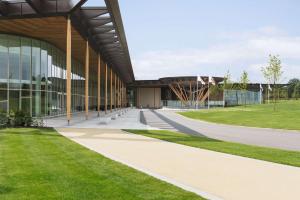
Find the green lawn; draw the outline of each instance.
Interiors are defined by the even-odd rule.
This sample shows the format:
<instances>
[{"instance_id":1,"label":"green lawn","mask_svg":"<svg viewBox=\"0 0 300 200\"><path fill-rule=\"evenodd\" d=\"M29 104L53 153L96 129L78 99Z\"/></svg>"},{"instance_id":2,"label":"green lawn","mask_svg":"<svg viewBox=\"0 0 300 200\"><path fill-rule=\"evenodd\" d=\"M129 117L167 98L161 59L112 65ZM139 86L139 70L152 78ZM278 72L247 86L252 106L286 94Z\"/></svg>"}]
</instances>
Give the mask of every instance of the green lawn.
<instances>
[{"instance_id":1,"label":"green lawn","mask_svg":"<svg viewBox=\"0 0 300 200\"><path fill-rule=\"evenodd\" d=\"M183 190L165 182L159 180L114 161L110 160L71 141L58 134L53 129L39 129L30 128L26 129L4 129L0 130L0 200L14 199L32 199L36 200L41 199L77 199L81 200L85 199L89 200L93 199L114 200L136 200L141 199L162 200L187 199L196 200L203 199L192 193Z\"/></svg>"},{"instance_id":2,"label":"green lawn","mask_svg":"<svg viewBox=\"0 0 300 200\"><path fill-rule=\"evenodd\" d=\"M216 109L195 111L189 112L178 112L182 115L190 118L202 120L211 122L227 124L257 127L270 128L283 129L296 130L300 130L300 100L296 101L282 101L277 104L277 110L273 112L273 104L253 105L245 106L247 107L242 106L227 108Z\"/></svg>"},{"instance_id":3,"label":"green lawn","mask_svg":"<svg viewBox=\"0 0 300 200\"><path fill-rule=\"evenodd\" d=\"M204 137L193 136L181 133L163 130L125 130L134 134L138 134L167 141L185 145L194 147L204 149L220 152L252 158L262 160L283 164L300 167L300 152L293 151L289 151L277 149L253 146L217 140Z\"/></svg>"}]
</instances>

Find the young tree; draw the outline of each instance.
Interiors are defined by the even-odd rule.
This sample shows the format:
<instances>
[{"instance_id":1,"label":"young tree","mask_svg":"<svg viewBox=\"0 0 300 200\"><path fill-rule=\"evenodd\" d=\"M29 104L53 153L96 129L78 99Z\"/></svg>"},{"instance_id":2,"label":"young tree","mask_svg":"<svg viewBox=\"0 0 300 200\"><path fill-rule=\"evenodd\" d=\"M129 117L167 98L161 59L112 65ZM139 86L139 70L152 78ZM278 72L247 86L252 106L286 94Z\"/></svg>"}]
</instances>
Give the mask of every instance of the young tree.
<instances>
[{"instance_id":1,"label":"young tree","mask_svg":"<svg viewBox=\"0 0 300 200\"><path fill-rule=\"evenodd\" d=\"M228 70L225 75L224 78L223 88L221 89L225 90L229 90L232 89L233 85L232 81L231 80L231 75L229 71L230 70Z\"/></svg>"},{"instance_id":2,"label":"young tree","mask_svg":"<svg viewBox=\"0 0 300 200\"><path fill-rule=\"evenodd\" d=\"M249 81L248 74L246 71L243 71L243 72L240 79L240 88L242 91L244 95L244 104L246 107L246 94Z\"/></svg>"},{"instance_id":3,"label":"young tree","mask_svg":"<svg viewBox=\"0 0 300 200\"><path fill-rule=\"evenodd\" d=\"M267 66L262 68L262 72L268 84L273 84L273 90L272 88L273 96L273 105L274 103L273 109L275 112L276 108L276 99L277 85L283 73L282 69L281 62L278 56L269 55L269 62Z\"/></svg>"}]
</instances>

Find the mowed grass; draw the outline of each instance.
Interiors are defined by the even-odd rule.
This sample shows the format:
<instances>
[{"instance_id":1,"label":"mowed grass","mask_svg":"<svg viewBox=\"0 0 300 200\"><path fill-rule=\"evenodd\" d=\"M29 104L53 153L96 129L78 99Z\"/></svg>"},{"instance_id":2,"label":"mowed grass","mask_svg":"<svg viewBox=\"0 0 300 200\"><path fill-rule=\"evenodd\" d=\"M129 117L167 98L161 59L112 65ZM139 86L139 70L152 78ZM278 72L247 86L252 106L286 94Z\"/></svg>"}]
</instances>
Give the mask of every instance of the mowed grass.
<instances>
[{"instance_id":1,"label":"mowed grass","mask_svg":"<svg viewBox=\"0 0 300 200\"><path fill-rule=\"evenodd\" d=\"M226 124L235 125L266 128L284 129L295 130L300 130L300 100L295 100L291 101L281 101L277 103L276 111L273 111L273 104L252 105L227 108L205 110L185 112L179 112L179 114L189 118L207 121L210 122Z\"/></svg>"},{"instance_id":2,"label":"mowed grass","mask_svg":"<svg viewBox=\"0 0 300 200\"><path fill-rule=\"evenodd\" d=\"M164 199L171 200L177 199L182 200L198 200L203 198L196 195L137 171L119 163L106 158L71 141L58 134L53 129L36 129L32 128L24 129L4 129L0 130L0 200L32 199L36 200L41 199L64 199L81 200L86 199L90 200L94 199L101 200L140 200L138 199L160 200Z\"/></svg>"},{"instance_id":3,"label":"mowed grass","mask_svg":"<svg viewBox=\"0 0 300 200\"><path fill-rule=\"evenodd\" d=\"M161 130L125 130L135 134L143 135L149 137L156 138L162 140L180 144L198 148L210 150L225 153L251 158L273 162L293 166L300 167L300 152L261 147L236 143L228 142L212 139L205 137L194 136L186 134L171 131Z\"/></svg>"}]
</instances>

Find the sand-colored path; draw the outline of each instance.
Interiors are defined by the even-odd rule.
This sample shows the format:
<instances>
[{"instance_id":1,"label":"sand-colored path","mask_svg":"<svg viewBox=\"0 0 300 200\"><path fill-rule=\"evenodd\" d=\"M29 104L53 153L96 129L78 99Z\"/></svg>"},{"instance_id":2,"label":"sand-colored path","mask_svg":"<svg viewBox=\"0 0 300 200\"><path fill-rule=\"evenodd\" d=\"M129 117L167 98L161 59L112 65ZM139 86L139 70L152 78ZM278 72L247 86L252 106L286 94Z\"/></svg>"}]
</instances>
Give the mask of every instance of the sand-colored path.
<instances>
[{"instance_id":1,"label":"sand-colored path","mask_svg":"<svg viewBox=\"0 0 300 200\"><path fill-rule=\"evenodd\" d=\"M167 142L151 138L127 133L120 130L104 129L91 129L59 128L58 131L63 135L90 149L91 149L110 158L121 162L156 177L177 185L183 188L197 193L205 197L213 199L247 200L270 199L274 200L291 199L299 199L300 195L300 168L288 166L230 155L186 146Z\"/></svg>"}]
</instances>

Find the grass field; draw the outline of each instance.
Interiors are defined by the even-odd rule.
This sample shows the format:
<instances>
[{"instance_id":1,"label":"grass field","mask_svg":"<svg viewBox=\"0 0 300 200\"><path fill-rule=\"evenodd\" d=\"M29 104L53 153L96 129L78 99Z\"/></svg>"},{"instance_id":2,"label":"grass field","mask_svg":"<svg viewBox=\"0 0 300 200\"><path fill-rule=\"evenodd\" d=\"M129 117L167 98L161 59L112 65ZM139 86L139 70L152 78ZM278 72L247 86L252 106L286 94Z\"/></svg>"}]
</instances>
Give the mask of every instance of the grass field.
<instances>
[{"instance_id":1,"label":"grass field","mask_svg":"<svg viewBox=\"0 0 300 200\"><path fill-rule=\"evenodd\" d=\"M227 108L205 110L185 112L178 112L182 115L190 118L202 120L210 122L220 123L225 124L238 125L254 127L270 128L283 129L296 130L300 130L300 100L295 101L282 101L277 104L277 110L273 112L273 104L254 105L242 106Z\"/></svg>"},{"instance_id":2,"label":"grass field","mask_svg":"<svg viewBox=\"0 0 300 200\"><path fill-rule=\"evenodd\" d=\"M163 130L125 130L132 133L133 133L142 135L167 141L185 145L194 147L204 149L220 152L252 158L262 160L283 164L300 167L300 152L293 151L289 151L277 149L253 146L229 142L220 141L220 140L211 139L204 137L193 136L181 133Z\"/></svg>"},{"instance_id":3,"label":"grass field","mask_svg":"<svg viewBox=\"0 0 300 200\"><path fill-rule=\"evenodd\" d=\"M190 200L202 199L201 197L149 176L119 163L106 158L71 141L58 134L53 129L4 129L0 130L0 200L32 199L36 200L41 199L64 199L81 200L86 199L90 200L94 199L113 200L136 200L140 199L155 200L172 200L176 199L183 200L189 199Z\"/></svg>"}]
</instances>

